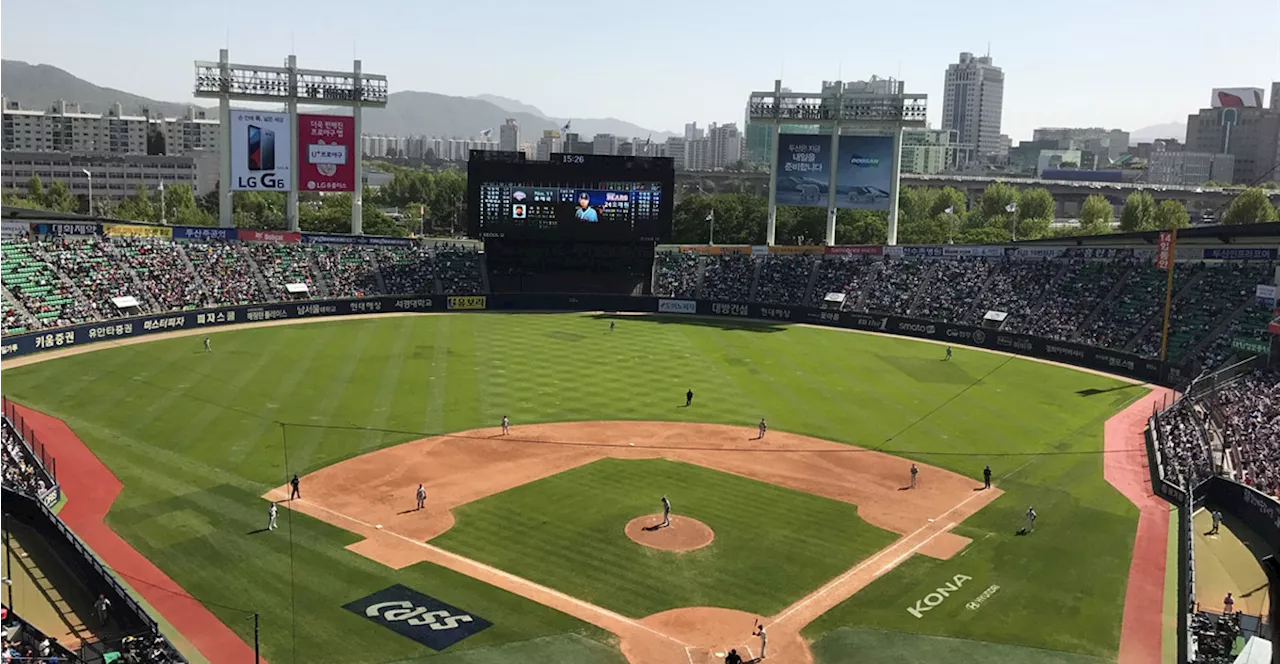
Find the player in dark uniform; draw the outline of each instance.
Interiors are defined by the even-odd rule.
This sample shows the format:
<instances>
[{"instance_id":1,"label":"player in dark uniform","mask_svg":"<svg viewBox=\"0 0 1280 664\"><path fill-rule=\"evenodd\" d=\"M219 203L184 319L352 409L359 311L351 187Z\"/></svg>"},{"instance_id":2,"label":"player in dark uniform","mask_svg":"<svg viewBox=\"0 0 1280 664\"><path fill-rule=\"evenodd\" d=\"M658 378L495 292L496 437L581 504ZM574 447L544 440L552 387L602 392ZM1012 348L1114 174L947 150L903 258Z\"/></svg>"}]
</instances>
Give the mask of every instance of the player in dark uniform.
<instances>
[{"instance_id":1,"label":"player in dark uniform","mask_svg":"<svg viewBox=\"0 0 1280 664\"><path fill-rule=\"evenodd\" d=\"M296 498L301 499L300 490L300 480L297 474L295 473L290 481L291 489L290 500Z\"/></svg>"},{"instance_id":2,"label":"player in dark uniform","mask_svg":"<svg viewBox=\"0 0 1280 664\"><path fill-rule=\"evenodd\" d=\"M984 483L984 489L991 489L991 477L992 473L991 469L989 465L986 465L983 471Z\"/></svg>"},{"instance_id":3,"label":"player in dark uniform","mask_svg":"<svg viewBox=\"0 0 1280 664\"><path fill-rule=\"evenodd\" d=\"M686 393L686 407L689 407L691 405L694 395L693 391L690 388Z\"/></svg>"}]
</instances>

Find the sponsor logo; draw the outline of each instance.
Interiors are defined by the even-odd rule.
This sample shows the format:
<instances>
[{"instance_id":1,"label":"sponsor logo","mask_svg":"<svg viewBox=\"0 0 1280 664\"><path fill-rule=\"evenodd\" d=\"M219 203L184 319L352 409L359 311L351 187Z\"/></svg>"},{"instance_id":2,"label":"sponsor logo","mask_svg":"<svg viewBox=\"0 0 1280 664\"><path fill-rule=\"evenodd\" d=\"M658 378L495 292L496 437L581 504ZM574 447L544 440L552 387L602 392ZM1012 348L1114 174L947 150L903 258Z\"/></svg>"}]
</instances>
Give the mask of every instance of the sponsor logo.
<instances>
[{"instance_id":1,"label":"sponsor logo","mask_svg":"<svg viewBox=\"0 0 1280 664\"><path fill-rule=\"evenodd\" d=\"M0 356L6 356L12 353L17 352L18 348L18 344L3 344L3 346L0 346Z\"/></svg>"},{"instance_id":2,"label":"sponsor logo","mask_svg":"<svg viewBox=\"0 0 1280 664\"><path fill-rule=\"evenodd\" d=\"M849 160L849 164L860 167L878 167L881 161L879 158L871 157L865 157L854 153Z\"/></svg>"},{"instance_id":3,"label":"sponsor logo","mask_svg":"<svg viewBox=\"0 0 1280 664\"><path fill-rule=\"evenodd\" d=\"M1045 347L1046 353L1053 355L1062 355L1075 358L1083 359L1085 356L1084 350L1058 346L1051 344L1047 344Z\"/></svg>"},{"instance_id":4,"label":"sponsor logo","mask_svg":"<svg viewBox=\"0 0 1280 664\"><path fill-rule=\"evenodd\" d=\"M1273 522L1276 528L1280 530L1280 505L1246 487L1242 487L1243 497L1245 503L1258 509L1266 520Z\"/></svg>"},{"instance_id":5,"label":"sponsor logo","mask_svg":"<svg viewBox=\"0 0 1280 664\"><path fill-rule=\"evenodd\" d=\"M812 312L808 315L810 319L819 321L825 323L838 323L840 320L840 316L839 312L829 311L819 311L817 312Z\"/></svg>"},{"instance_id":6,"label":"sponsor logo","mask_svg":"<svg viewBox=\"0 0 1280 664\"><path fill-rule=\"evenodd\" d=\"M1133 370L1135 366L1135 362L1132 360L1111 356L1103 356L1106 362L1109 367L1124 368L1124 369Z\"/></svg>"},{"instance_id":7,"label":"sponsor logo","mask_svg":"<svg viewBox=\"0 0 1280 664\"><path fill-rule=\"evenodd\" d=\"M253 308L248 310L246 317L251 322L256 322L288 318L288 312L283 309Z\"/></svg>"},{"instance_id":8,"label":"sponsor logo","mask_svg":"<svg viewBox=\"0 0 1280 664\"><path fill-rule=\"evenodd\" d=\"M1001 586L995 585L991 585L986 590L973 600L967 603L966 606L969 610L974 611L978 610L982 604L999 590Z\"/></svg>"},{"instance_id":9,"label":"sponsor logo","mask_svg":"<svg viewBox=\"0 0 1280 664\"><path fill-rule=\"evenodd\" d=\"M1033 349L1033 344L1028 340L1001 334L996 336L996 346L1004 348L1009 348L1022 351L1029 351Z\"/></svg>"},{"instance_id":10,"label":"sponsor logo","mask_svg":"<svg viewBox=\"0 0 1280 664\"><path fill-rule=\"evenodd\" d=\"M394 308L402 310L411 310L428 309L432 308L433 304L432 300L428 298L417 298L415 299L399 299L394 302Z\"/></svg>"},{"instance_id":11,"label":"sponsor logo","mask_svg":"<svg viewBox=\"0 0 1280 664\"><path fill-rule=\"evenodd\" d=\"M973 579L969 576L957 574L949 582L917 601L913 607L908 607L907 611L917 619L922 618L923 614L942 604L951 594L957 592L966 582Z\"/></svg>"},{"instance_id":12,"label":"sponsor logo","mask_svg":"<svg viewBox=\"0 0 1280 664\"><path fill-rule=\"evenodd\" d=\"M749 315L748 306L744 304L724 303L712 303L712 314L717 315L742 316L744 317Z\"/></svg>"},{"instance_id":13,"label":"sponsor logo","mask_svg":"<svg viewBox=\"0 0 1280 664\"><path fill-rule=\"evenodd\" d=\"M36 349L46 349L76 344L75 330L64 332L48 333L35 337L35 345Z\"/></svg>"},{"instance_id":14,"label":"sponsor logo","mask_svg":"<svg viewBox=\"0 0 1280 664\"><path fill-rule=\"evenodd\" d=\"M447 307L451 310L481 310L486 309L487 301L486 296L449 296L447 300Z\"/></svg>"},{"instance_id":15,"label":"sponsor logo","mask_svg":"<svg viewBox=\"0 0 1280 664\"><path fill-rule=\"evenodd\" d=\"M343 608L436 651L442 651L464 639L489 627L492 623L472 613L447 604L402 585L398 584L347 604Z\"/></svg>"},{"instance_id":16,"label":"sponsor logo","mask_svg":"<svg viewBox=\"0 0 1280 664\"><path fill-rule=\"evenodd\" d=\"M679 300L663 299L658 301L658 312L663 313L688 314L695 314L697 308L696 301L688 300Z\"/></svg>"},{"instance_id":17,"label":"sponsor logo","mask_svg":"<svg viewBox=\"0 0 1280 664\"><path fill-rule=\"evenodd\" d=\"M765 318L786 319L790 319L792 314L792 310L788 308L768 307L762 307L760 310L760 315Z\"/></svg>"},{"instance_id":18,"label":"sponsor logo","mask_svg":"<svg viewBox=\"0 0 1280 664\"><path fill-rule=\"evenodd\" d=\"M133 334L133 323L119 323L121 324L90 327L87 332L88 337L92 340L108 338L113 337L128 336Z\"/></svg>"},{"instance_id":19,"label":"sponsor logo","mask_svg":"<svg viewBox=\"0 0 1280 664\"><path fill-rule=\"evenodd\" d=\"M174 316L152 319L143 321L142 326L144 330L152 331L183 328L186 323L186 316Z\"/></svg>"},{"instance_id":20,"label":"sponsor logo","mask_svg":"<svg viewBox=\"0 0 1280 664\"><path fill-rule=\"evenodd\" d=\"M932 324L922 324L907 322L900 322L898 325L899 329L908 332L915 332L923 334L928 334L933 335L936 331L936 326Z\"/></svg>"},{"instance_id":21,"label":"sponsor logo","mask_svg":"<svg viewBox=\"0 0 1280 664\"><path fill-rule=\"evenodd\" d=\"M332 315L337 313L337 307L334 305L310 304L297 305L297 316L301 317L323 315Z\"/></svg>"},{"instance_id":22,"label":"sponsor logo","mask_svg":"<svg viewBox=\"0 0 1280 664\"><path fill-rule=\"evenodd\" d=\"M225 312L197 313L196 320L197 325L205 325L227 323L234 323L236 319L235 315L235 311L229 311Z\"/></svg>"},{"instance_id":23,"label":"sponsor logo","mask_svg":"<svg viewBox=\"0 0 1280 664\"><path fill-rule=\"evenodd\" d=\"M986 334L981 330L975 330L972 335L972 340L977 344L984 344L986 339Z\"/></svg>"},{"instance_id":24,"label":"sponsor logo","mask_svg":"<svg viewBox=\"0 0 1280 664\"><path fill-rule=\"evenodd\" d=\"M374 313L382 310L382 301L372 300L374 301L354 301L349 303L350 310L354 313Z\"/></svg>"}]
</instances>

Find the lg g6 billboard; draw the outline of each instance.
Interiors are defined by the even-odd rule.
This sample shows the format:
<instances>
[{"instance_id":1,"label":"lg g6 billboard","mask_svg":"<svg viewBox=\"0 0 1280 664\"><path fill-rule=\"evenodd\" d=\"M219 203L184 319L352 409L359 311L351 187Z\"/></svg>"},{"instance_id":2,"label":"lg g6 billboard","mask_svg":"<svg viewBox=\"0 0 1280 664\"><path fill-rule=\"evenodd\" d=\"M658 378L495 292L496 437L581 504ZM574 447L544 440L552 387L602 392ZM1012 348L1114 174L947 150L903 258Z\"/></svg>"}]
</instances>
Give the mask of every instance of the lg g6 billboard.
<instances>
[{"instance_id":1,"label":"lg g6 billboard","mask_svg":"<svg viewBox=\"0 0 1280 664\"><path fill-rule=\"evenodd\" d=\"M244 110L233 110L231 114L231 189L235 191L290 191L291 144L289 114Z\"/></svg>"},{"instance_id":2,"label":"lg g6 billboard","mask_svg":"<svg viewBox=\"0 0 1280 664\"><path fill-rule=\"evenodd\" d=\"M328 191L349 192L355 190L354 165L353 159L357 156L354 132L354 117L347 116L304 115L298 117L298 141L299 175L298 182L300 191Z\"/></svg>"}]
</instances>

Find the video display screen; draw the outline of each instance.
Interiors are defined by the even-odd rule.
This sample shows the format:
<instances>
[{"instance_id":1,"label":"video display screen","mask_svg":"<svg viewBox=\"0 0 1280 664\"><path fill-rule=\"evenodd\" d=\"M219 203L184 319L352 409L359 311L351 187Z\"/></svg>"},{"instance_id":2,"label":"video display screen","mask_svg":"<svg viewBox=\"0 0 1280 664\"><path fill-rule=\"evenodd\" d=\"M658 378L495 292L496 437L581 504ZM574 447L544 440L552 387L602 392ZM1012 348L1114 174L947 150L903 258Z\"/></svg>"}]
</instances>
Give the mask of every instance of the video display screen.
<instances>
[{"instance_id":1,"label":"video display screen","mask_svg":"<svg viewBox=\"0 0 1280 664\"><path fill-rule=\"evenodd\" d=\"M674 172L667 160L577 155L553 155L556 159L581 158L581 162L490 162L478 161L468 164L468 183L470 190L469 217L472 237L487 238L555 237L580 240L633 240L664 243L670 236Z\"/></svg>"}]
</instances>

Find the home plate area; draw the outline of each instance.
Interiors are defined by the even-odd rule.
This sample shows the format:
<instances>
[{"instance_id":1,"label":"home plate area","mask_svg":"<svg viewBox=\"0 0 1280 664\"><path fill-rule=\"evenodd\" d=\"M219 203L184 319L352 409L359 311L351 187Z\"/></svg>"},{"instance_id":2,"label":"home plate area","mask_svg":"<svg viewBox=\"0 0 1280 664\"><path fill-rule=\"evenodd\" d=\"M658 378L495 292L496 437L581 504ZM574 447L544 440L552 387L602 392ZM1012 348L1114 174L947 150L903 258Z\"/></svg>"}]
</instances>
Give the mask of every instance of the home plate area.
<instances>
[{"instance_id":1,"label":"home plate area","mask_svg":"<svg viewBox=\"0 0 1280 664\"><path fill-rule=\"evenodd\" d=\"M740 644L722 647L709 648L701 647L686 647L686 651L690 664L723 664L731 651L735 649L744 663L754 661L758 650L745 642Z\"/></svg>"}]
</instances>

